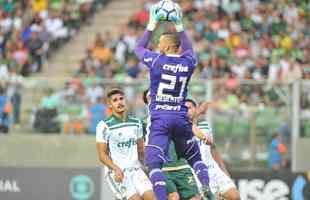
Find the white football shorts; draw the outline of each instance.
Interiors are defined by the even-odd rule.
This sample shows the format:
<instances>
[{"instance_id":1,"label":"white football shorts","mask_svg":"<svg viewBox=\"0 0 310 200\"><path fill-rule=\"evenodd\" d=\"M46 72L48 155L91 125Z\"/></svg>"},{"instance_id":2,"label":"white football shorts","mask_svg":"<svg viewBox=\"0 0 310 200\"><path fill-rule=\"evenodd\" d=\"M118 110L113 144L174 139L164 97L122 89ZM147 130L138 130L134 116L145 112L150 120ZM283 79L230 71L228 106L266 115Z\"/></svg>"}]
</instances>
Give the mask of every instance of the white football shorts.
<instances>
[{"instance_id":1,"label":"white football shorts","mask_svg":"<svg viewBox=\"0 0 310 200\"><path fill-rule=\"evenodd\" d=\"M134 195L137 194L141 196L146 192L152 190L152 184L147 176L141 168L130 168L132 169L128 169L124 170L124 179L122 183L117 183L114 178L114 173L110 171L106 174L106 178L109 185L111 189L117 198L118 199L124 199L124 198L128 199Z\"/></svg>"}]
</instances>

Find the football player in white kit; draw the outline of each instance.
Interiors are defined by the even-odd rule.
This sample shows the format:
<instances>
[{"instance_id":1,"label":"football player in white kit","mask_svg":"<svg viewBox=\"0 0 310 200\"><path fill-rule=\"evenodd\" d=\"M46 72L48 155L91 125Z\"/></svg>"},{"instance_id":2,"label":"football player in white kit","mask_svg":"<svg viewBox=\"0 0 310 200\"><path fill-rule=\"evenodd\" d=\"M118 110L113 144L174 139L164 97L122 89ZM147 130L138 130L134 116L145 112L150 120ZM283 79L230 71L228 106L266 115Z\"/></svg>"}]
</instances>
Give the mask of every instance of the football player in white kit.
<instances>
[{"instance_id":1,"label":"football player in white kit","mask_svg":"<svg viewBox=\"0 0 310 200\"><path fill-rule=\"evenodd\" d=\"M112 115L105 120L98 123L96 130L96 140L99 159L108 169L106 176L108 182L117 199L128 200L154 200L155 198L152 188L152 185L148 178L142 169L142 164L139 162L144 160L144 152L143 129L141 120L128 116L126 110L125 96L123 91L119 89L112 89L107 95L109 107L112 109Z\"/></svg>"},{"instance_id":2,"label":"football player in white kit","mask_svg":"<svg viewBox=\"0 0 310 200\"><path fill-rule=\"evenodd\" d=\"M240 195L236 187L236 186L231 178L219 153L216 149L214 142L213 133L209 123L205 121L197 122L197 127L213 141L213 145L208 145L204 142L198 139L197 140L199 144L202 159L205 163L207 165L210 179L209 185L212 193L218 196L227 200L240 200ZM191 120L197 117L197 107L196 102L190 99L187 99L185 104L188 108L188 115Z\"/></svg>"}]
</instances>

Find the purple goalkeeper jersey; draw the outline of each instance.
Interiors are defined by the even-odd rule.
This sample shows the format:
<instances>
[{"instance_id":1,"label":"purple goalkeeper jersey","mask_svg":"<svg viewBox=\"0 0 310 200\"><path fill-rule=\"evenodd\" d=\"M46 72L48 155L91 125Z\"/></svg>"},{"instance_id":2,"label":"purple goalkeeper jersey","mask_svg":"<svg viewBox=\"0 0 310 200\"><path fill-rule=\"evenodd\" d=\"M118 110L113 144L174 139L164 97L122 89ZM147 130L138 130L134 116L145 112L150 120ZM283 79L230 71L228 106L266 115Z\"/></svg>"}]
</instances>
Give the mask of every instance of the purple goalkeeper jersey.
<instances>
[{"instance_id":1,"label":"purple goalkeeper jersey","mask_svg":"<svg viewBox=\"0 0 310 200\"><path fill-rule=\"evenodd\" d=\"M187 87L196 65L196 58L194 54L192 46L185 33L183 32L179 33L182 51L181 55L167 55L151 51L146 48L151 36L151 31L145 31L142 37L139 41L135 52L138 58L149 68L150 74L150 92L151 96L150 109L151 114L160 113L187 113L187 109L185 105L185 100L187 96Z\"/></svg>"}]
</instances>

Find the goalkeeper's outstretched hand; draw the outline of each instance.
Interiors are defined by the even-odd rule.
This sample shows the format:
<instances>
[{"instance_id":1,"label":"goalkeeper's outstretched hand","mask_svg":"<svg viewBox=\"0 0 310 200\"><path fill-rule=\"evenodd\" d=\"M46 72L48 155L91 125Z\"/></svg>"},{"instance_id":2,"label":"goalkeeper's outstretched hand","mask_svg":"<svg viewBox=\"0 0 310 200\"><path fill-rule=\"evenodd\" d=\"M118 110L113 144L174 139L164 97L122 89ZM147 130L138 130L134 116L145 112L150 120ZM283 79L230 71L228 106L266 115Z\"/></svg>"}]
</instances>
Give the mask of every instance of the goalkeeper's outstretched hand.
<instances>
[{"instance_id":1,"label":"goalkeeper's outstretched hand","mask_svg":"<svg viewBox=\"0 0 310 200\"><path fill-rule=\"evenodd\" d=\"M181 32L184 31L184 27L182 19L183 19L183 16L181 7L179 6L180 5L175 3L177 14L176 16L172 18L172 21L174 24L177 32Z\"/></svg>"},{"instance_id":2,"label":"goalkeeper's outstretched hand","mask_svg":"<svg viewBox=\"0 0 310 200\"><path fill-rule=\"evenodd\" d=\"M156 14L157 6L157 4L154 5L153 4L150 8L149 13L149 21L147 26L147 30L152 31L154 31L159 21L159 20Z\"/></svg>"}]
</instances>

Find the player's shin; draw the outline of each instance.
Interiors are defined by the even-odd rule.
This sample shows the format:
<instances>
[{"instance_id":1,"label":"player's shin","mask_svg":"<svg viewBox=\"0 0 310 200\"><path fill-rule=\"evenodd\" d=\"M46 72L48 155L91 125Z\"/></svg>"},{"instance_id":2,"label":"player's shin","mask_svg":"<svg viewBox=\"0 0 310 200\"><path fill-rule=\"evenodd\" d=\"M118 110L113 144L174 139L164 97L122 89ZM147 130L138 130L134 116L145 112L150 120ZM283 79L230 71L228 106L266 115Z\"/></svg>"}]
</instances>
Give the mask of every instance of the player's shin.
<instances>
[{"instance_id":1,"label":"player's shin","mask_svg":"<svg viewBox=\"0 0 310 200\"><path fill-rule=\"evenodd\" d=\"M166 181L164 173L161 170L164 160L163 156L159 156L163 154L162 153L159 148L152 146L146 146L145 151L146 157L145 162L148 168L149 172L149 177L152 183L154 192L156 197L156 200L168 200L166 186Z\"/></svg>"},{"instance_id":2,"label":"player's shin","mask_svg":"<svg viewBox=\"0 0 310 200\"><path fill-rule=\"evenodd\" d=\"M200 152L197 148L195 143L191 149L191 150L188 151L187 158L188 163L190 164L202 185L203 186L202 190L203 194L203 196L210 200L214 198L209 188L209 178L208 169L206 165L202 162Z\"/></svg>"},{"instance_id":3,"label":"player's shin","mask_svg":"<svg viewBox=\"0 0 310 200\"><path fill-rule=\"evenodd\" d=\"M166 183L164 173L158 168L150 171L149 176L150 179L153 185L153 190L155 194L157 200L168 200L167 196Z\"/></svg>"},{"instance_id":4,"label":"player's shin","mask_svg":"<svg viewBox=\"0 0 310 200\"><path fill-rule=\"evenodd\" d=\"M185 154L185 157L187 161L195 172L199 180L203 186L208 186L209 184L209 179L208 170L207 166L203 163L201 159L201 155L197 143L194 142L190 145L188 145L188 149Z\"/></svg>"}]
</instances>

